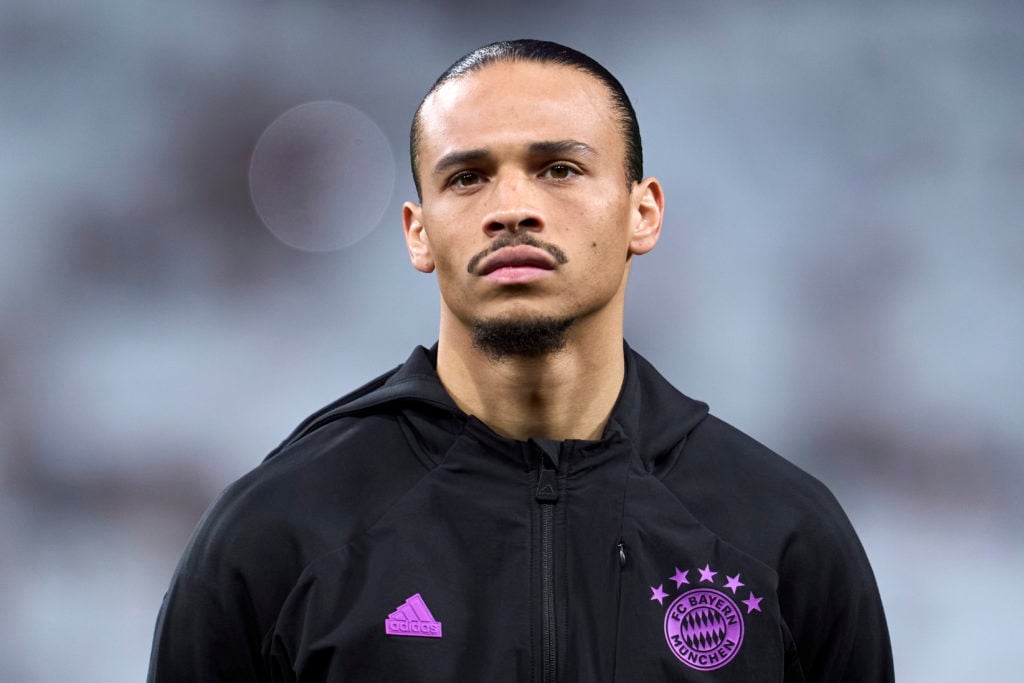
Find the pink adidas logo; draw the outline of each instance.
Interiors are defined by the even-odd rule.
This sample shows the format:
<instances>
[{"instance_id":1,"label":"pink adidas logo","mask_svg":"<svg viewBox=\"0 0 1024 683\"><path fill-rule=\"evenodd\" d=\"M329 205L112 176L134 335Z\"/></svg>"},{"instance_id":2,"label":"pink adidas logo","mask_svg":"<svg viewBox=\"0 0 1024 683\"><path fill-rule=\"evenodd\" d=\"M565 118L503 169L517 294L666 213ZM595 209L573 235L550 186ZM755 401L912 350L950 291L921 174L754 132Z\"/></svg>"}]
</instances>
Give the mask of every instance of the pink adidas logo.
<instances>
[{"instance_id":1,"label":"pink adidas logo","mask_svg":"<svg viewBox=\"0 0 1024 683\"><path fill-rule=\"evenodd\" d=\"M442 638L442 624L434 619L419 593L411 596L385 619L385 631L387 635L409 636L437 638Z\"/></svg>"}]
</instances>

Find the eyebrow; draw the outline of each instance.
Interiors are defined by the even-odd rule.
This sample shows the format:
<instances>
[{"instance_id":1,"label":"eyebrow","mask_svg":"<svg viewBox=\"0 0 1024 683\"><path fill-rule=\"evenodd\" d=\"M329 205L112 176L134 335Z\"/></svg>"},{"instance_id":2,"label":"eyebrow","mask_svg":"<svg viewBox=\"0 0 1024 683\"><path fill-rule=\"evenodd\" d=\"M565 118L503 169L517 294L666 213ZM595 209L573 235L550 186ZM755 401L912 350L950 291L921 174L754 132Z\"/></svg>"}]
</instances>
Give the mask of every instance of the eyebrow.
<instances>
[{"instance_id":1,"label":"eyebrow","mask_svg":"<svg viewBox=\"0 0 1024 683\"><path fill-rule=\"evenodd\" d=\"M581 141L566 139L567 140L549 141L542 141L533 143L528 147L529 154L537 156L548 155L569 154L567 153L581 154L587 156L595 156L596 152L593 148Z\"/></svg>"},{"instance_id":2,"label":"eyebrow","mask_svg":"<svg viewBox=\"0 0 1024 683\"><path fill-rule=\"evenodd\" d=\"M592 147L581 141L568 139L552 141L539 141L530 144L527 149L529 156L542 156L572 154L588 156L596 156L596 152ZM442 156L434 166L433 175L439 175L454 167L485 161L491 158L491 153L485 148L450 152Z\"/></svg>"},{"instance_id":3,"label":"eyebrow","mask_svg":"<svg viewBox=\"0 0 1024 683\"><path fill-rule=\"evenodd\" d=\"M490 158L490 153L485 149L472 149L474 150L457 151L449 153L441 157L433 169L433 174L438 175L454 167L470 163L475 163Z\"/></svg>"}]
</instances>

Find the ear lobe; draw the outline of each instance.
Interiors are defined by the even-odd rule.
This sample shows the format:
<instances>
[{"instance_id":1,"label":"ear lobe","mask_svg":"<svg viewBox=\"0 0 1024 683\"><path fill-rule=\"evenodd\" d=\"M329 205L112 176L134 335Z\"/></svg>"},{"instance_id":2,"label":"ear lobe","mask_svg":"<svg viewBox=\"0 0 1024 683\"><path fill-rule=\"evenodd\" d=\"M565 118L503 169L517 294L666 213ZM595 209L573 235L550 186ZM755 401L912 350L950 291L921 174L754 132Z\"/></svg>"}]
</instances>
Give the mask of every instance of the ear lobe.
<instances>
[{"instance_id":1,"label":"ear lobe","mask_svg":"<svg viewBox=\"0 0 1024 683\"><path fill-rule=\"evenodd\" d=\"M404 202L403 207L403 224L408 253L413 266L418 270L424 273L430 273L434 271L435 265L430 248L429 240L424 227L422 217L422 206L412 202Z\"/></svg>"},{"instance_id":2,"label":"ear lobe","mask_svg":"<svg viewBox=\"0 0 1024 683\"><path fill-rule=\"evenodd\" d=\"M649 177L637 184L632 190L632 201L634 202L635 222L630 240L629 249L630 254L642 255L652 250L656 244L660 235L664 208L664 196L659 181L653 177Z\"/></svg>"}]
</instances>

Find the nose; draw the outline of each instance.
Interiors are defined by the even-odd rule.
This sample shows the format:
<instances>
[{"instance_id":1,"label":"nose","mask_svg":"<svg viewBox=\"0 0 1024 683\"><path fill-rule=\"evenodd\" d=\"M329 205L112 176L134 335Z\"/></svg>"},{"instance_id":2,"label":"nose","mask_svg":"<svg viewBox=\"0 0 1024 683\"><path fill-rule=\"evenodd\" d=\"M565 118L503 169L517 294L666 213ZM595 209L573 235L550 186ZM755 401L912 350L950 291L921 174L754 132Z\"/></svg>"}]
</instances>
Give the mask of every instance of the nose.
<instances>
[{"instance_id":1,"label":"nose","mask_svg":"<svg viewBox=\"0 0 1024 683\"><path fill-rule=\"evenodd\" d=\"M494 236L502 232L539 231L544 228L544 221L541 213L532 199L528 180L518 175L514 177L495 178L493 189L494 204L492 209L485 214L483 222L483 229L490 236Z\"/></svg>"}]
</instances>

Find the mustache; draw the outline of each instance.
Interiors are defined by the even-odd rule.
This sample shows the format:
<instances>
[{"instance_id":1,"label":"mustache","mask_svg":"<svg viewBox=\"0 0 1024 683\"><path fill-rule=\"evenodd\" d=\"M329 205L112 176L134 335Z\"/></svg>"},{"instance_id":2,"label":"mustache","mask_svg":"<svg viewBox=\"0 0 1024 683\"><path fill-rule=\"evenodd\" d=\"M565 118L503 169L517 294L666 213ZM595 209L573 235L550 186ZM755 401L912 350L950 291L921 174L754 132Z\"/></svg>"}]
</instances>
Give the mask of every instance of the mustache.
<instances>
[{"instance_id":1,"label":"mustache","mask_svg":"<svg viewBox=\"0 0 1024 683\"><path fill-rule=\"evenodd\" d=\"M560 266L568 262L568 258L564 252L555 245L538 240L527 233L519 233L512 235L506 233L497 238L485 249L473 256L468 263L467 270L470 274L475 273L477 267L482 260L491 254L503 248L523 245L541 249L549 253Z\"/></svg>"}]
</instances>

